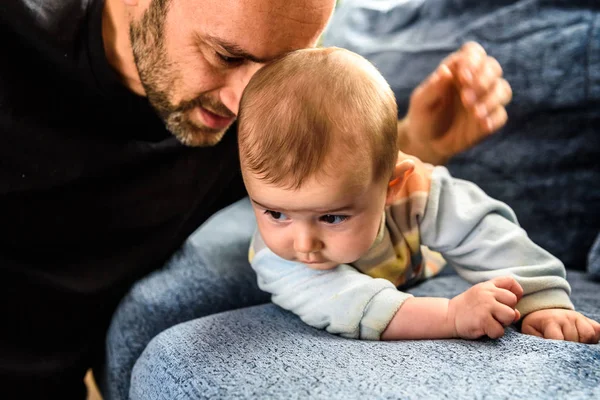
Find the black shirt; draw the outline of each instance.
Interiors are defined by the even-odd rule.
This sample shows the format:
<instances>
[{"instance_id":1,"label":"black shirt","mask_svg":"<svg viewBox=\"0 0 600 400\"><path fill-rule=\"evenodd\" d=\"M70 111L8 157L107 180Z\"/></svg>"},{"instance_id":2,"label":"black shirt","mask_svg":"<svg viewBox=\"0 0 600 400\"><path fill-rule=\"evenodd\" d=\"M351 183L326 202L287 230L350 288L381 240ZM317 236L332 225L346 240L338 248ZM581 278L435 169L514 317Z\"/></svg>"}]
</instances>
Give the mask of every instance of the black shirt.
<instances>
[{"instance_id":1,"label":"black shirt","mask_svg":"<svg viewBox=\"0 0 600 400\"><path fill-rule=\"evenodd\" d=\"M217 146L206 148L191 148L181 145L166 129L145 98L137 96L121 85L106 59L103 47L101 28L103 1L43 0L26 2L10 0L3 3L0 15L0 228L0 270L4 281L30 282L68 292L99 293L116 289L120 293L134 281L148 272L161 266L192 232L214 212L245 194L239 172L235 130L231 129Z\"/></svg>"}]
</instances>

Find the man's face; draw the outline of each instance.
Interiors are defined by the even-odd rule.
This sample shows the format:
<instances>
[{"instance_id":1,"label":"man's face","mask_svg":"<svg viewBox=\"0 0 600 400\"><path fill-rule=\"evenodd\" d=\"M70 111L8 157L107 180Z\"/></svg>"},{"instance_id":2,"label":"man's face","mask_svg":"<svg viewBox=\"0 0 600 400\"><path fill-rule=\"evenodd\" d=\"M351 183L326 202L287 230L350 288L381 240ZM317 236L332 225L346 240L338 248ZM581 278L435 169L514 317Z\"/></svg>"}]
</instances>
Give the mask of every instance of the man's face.
<instances>
[{"instance_id":1,"label":"man's face","mask_svg":"<svg viewBox=\"0 0 600 400\"><path fill-rule=\"evenodd\" d=\"M135 60L142 84L151 104L157 111L169 130L184 144L192 146L212 146L219 142L227 129L235 121L242 92L253 74L266 63L290 51L313 46L326 25L334 5L334 0L306 0L289 2L284 0L148 0L134 9L130 29L130 36Z\"/></svg>"}]
</instances>

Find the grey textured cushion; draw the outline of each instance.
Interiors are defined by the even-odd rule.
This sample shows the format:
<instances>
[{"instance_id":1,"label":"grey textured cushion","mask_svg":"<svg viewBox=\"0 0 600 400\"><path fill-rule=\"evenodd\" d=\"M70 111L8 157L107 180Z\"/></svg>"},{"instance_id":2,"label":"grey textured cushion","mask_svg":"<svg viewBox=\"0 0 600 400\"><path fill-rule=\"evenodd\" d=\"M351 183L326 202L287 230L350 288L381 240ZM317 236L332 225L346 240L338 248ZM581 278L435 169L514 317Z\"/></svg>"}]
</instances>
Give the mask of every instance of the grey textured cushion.
<instances>
[{"instance_id":1,"label":"grey textured cushion","mask_svg":"<svg viewBox=\"0 0 600 400\"><path fill-rule=\"evenodd\" d=\"M542 339L518 333L511 329L499 340L432 340L389 342L373 342L344 339L307 326L295 316L272 305L264 305L210 316L173 327L154 338L135 365L132 375L130 394L132 400L220 398L225 399L419 399L590 399L600 397L600 345L587 345ZM572 272L568 277L574 290L573 301L580 310L600 320L600 285L587 280L582 273ZM443 276L426 282L410 291L418 295L451 297L467 288L468 284L457 276Z\"/></svg>"}]
</instances>

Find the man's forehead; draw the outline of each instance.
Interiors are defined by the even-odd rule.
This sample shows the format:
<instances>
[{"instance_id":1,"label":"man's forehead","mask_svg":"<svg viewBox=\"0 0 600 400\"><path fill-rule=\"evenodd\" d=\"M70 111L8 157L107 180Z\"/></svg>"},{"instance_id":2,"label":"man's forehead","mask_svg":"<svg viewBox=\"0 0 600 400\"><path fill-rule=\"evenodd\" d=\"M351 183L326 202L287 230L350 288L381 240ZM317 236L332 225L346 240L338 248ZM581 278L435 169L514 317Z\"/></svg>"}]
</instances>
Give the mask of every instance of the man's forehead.
<instances>
[{"instance_id":1,"label":"man's forehead","mask_svg":"<svg viewBox=\"0 0 600 400\"><path fill-rule=\"evenodd\" d=\"M319 13L324 12L328 12L335 6L336 0L270 0L232 0L242 7L254 8L259 10L271 12L275 15L280 15L284 16L292 14L309 16L311 12L315 12Z\"/></svg>"},{"instance_id":2,"label":"man's forehead","mask_svg":"<svg viewBox=\"0 0 600 400\"><path fill-rule=\"evenodd\" d=\"M217 7L197 7L194 11L197 17L196 28L200 37L209 38L213 43L224 44L231 48L235 49L261 61L267 61L281 56L290 51L314 46L319 36L325 28L331 14L334 1L311 0L286 2L282 0L225 0Z\"/></svg>"}]
</instances>

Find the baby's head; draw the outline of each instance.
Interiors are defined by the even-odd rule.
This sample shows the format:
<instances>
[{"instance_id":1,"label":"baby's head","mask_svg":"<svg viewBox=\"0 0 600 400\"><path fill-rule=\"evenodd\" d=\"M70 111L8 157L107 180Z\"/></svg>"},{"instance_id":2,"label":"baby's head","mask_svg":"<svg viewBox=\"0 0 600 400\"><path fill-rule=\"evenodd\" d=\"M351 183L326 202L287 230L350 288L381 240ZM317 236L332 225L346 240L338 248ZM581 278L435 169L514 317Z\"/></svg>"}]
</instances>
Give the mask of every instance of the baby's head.
<instances>
[{"instance_id":1,"label":"baby's head","mask_svg":"<svg viewBox=\"0 0 600 400\"><path fill-rule=\"evenodd\" d=\"M255 74L245 90L241 103L238 129L241 166L245 183L254 208L262 238L270 249L282 258L303 262L314 268L327 269L342 263L353 263L368 251L375 239L381 223L389 181L392 175L397 156L397 109L393 93L386 82L373 65L358 55L341 48L298 50L268 65Z\"/></svg>"}]
</instances>

